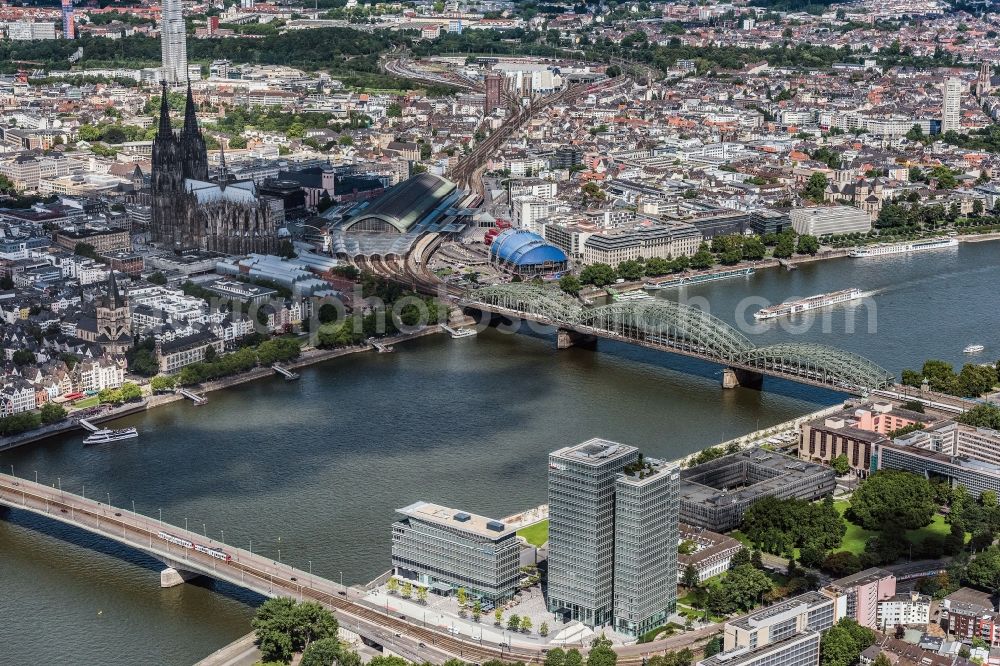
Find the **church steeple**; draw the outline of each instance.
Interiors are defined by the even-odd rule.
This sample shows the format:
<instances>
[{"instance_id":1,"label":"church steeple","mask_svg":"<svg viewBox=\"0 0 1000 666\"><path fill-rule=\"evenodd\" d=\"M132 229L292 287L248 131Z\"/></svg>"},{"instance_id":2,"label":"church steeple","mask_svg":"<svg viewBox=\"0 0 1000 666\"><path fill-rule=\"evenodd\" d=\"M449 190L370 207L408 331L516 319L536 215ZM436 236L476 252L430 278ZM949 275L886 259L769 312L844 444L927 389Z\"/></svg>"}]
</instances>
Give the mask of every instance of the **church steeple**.
<instances>
[{"instance_id":1,"label":"church steeple","mask_svg":"<svg viewBox=\"0 0 1000 666\"><path fill-rule=\"evenodd\" d=\"M115 271L112 269L109 276L107 300L108 308L114 310L120 308L123 302L117 283Z\"/></svg>"},{"instance_id":2,"label":"church steeple","mask_svg":"<svg viewBox=\"0 0 1000 666\"><path fill-rule=\"evenodd\" d=\"M157 138L161 138L172 137L172 130L169 113L169 105L167 84L166 81L161 81L162 90Z\"/></svg>"},{"instance_id":3,"label":"church steeple","mask_svg":"<svg viewBox=\"0 0 1000 666\"><path fill-rule=\"evenodd\" d=\"M195 102L194 103L190 79L187 85L187 92L185 108L185 114L183 132L186 133L196 134L200 133L197 123Z\"/></svg>"},{"instance_id":4,"label":"church steeple","mask_svg":"<svg viewBox=\"0 0 1000 666\"><path fill-rule=\"evenodd\" d=\"M184 117L184 123L180 136L181 152L183 156L184 178L204 181L208 181L208 170L207 147L197 122L196 107L193 97L190 81L188 81L187 94Z\"/></svg>"}]
</instances>

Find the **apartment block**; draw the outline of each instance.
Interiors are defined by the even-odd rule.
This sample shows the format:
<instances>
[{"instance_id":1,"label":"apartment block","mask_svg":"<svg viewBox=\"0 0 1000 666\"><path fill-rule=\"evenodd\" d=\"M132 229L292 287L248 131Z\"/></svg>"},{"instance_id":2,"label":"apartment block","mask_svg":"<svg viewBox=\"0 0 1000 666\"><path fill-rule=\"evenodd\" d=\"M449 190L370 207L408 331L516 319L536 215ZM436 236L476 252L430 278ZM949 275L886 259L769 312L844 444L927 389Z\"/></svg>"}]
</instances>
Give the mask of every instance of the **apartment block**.
<instances>
[{"instance_id":1,"label":"apartment block","mask_svg":"<svg viewBox=\"0 0 1000 666\"><path fill-rule=\"evenodd\" d=\"M873 629L879 628L878 615L880 603L894 598L896 594L896 576L889 571L878 568L871 568L832 582L822 591L836 602L836 616L838 620L846 617L856 620L860 625Z\"/></svg>"},{"instance_id":2,"label":"apartment block","mask_svg":"<svg viewBox=\"0 0 1000 666\"><path fill-rule=\"evenodd\" d=\"M813 591L788 599L740 618L727 622L724 629L723 652L698 662L699 666L815 666L819 659L820 632L831 628L837 619L834 600L822 593Z\"/></svg>"},{"instance_id":3,"label":"apartment block","mask_svg":"<svg viewBox=\"0 0 1000 666\"><path fill-rule=\"evenodd\" d=\"M926 625L930 620L930 613L931 597L913 591L896 594L891 598L878 602L878 618L877 623L878 629L884 632L891 632L895 626L920 625Z\"/></svg>"}]
</instances>

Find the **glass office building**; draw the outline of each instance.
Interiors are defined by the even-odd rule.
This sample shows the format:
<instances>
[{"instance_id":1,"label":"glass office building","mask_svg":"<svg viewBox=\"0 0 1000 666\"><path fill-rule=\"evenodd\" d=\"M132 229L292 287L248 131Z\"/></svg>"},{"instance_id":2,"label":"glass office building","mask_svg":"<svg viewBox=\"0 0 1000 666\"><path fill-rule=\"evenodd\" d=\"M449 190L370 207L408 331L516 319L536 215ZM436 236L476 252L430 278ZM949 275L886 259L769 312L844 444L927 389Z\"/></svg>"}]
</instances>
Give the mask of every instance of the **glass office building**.
<instances>
[{"instance_id":1,"label":"glass office building","mask_svg":"<svg viewBox=\"0 0 1000 666\"><path fill-rule=\"evenodd\" d=\"M514 530L497 520L425 502L418 502L398 510L405 517L392 525L392 563L395 573L401 577L411 579L442 593L461 588L476 596L493 601L510 599L516 591L519 578L520 545Z\"/></svg>"},{"instance_id":2,"label":"glass office building","mask_svg":"<svg viewBox=\"0 0 1000 666\"><path fill-rule=\"evenodd\" d=\"M549 511L548 599L549 609L567 620L577 620L589 626L605 625L613 622L614 584L615 501L616 478L625 467L640 460L637 448L601 439L592 439L580 444L550 453L548 487Z\"/></svg>"}]
</instances>

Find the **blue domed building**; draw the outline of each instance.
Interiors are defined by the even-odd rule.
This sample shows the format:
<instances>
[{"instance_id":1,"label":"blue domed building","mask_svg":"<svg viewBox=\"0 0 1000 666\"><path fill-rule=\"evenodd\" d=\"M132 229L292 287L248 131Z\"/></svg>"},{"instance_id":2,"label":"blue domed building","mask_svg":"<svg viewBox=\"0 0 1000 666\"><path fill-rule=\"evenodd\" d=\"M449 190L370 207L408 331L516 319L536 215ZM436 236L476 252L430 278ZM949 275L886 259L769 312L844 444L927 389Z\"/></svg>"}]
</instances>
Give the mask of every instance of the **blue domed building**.
<instances>
[{"instance_id":1,"label":"blue domed building","mask_svg":"<svg viewBox=\"0 0 1000 666\"><path fill-rule=\"evenodd\" d=\"M509 228L497 235L492 242L489 249L491 264L518 275L534 275L565 270L568 265L568 257L561 249L547 242L539 235L524 229Z\"/></svg>"}]
</instances>

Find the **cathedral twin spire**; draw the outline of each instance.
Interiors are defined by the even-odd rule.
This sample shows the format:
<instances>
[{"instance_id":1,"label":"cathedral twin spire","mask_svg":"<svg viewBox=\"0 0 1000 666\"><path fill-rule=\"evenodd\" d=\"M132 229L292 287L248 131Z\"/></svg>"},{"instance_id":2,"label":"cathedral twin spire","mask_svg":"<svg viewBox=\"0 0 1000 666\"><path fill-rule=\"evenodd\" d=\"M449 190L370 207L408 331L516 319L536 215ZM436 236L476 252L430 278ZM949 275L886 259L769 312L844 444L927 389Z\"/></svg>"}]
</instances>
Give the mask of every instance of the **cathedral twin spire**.
<instances>
[{"instance_id":1,"label":"cathedral twin spire","mask_svg":"<svg viewBox=\"0 0 1000 666\"><path fill-rule=\"evenodd\" d=\"M165 151L163 163L153 166L168 169L175 169L179 167L182 173L182 178L204 181L208 180L207 146L197 122L196 109L191 86L188 80L183 127L177 136L171 126L167 83L163 81L162 86L160 113L156 142L163 144L174 143L180 155L166 155L174 151Z\"/></svg>"}]
</instances>

